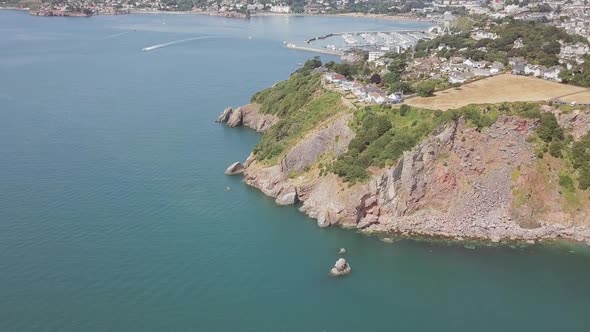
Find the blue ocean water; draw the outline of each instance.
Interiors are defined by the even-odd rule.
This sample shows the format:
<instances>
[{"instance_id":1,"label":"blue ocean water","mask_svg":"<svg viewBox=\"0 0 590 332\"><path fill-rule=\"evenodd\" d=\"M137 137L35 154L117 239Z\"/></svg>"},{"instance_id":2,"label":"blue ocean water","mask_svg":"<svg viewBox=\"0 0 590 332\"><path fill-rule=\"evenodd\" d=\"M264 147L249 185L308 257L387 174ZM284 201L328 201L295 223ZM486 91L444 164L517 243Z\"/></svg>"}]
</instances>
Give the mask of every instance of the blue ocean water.
<instances>
[{"instance_id":1,"label":"blue ocean water","mask_svg":"<svg viewBox=\"0 0 590 332\"><path fill-rule=\"evenodd\" d=\"M201 16L167 15L141 15L83 18L34 18L23 12L0 11L0 331L461 331L588 331L590 298L590 254L583 248L534 247L525 249L495 248L466 249L456 246L403 241L391 244L341 229L320 229L293 207L276 207L273 201L235 178L222 175L226 165L246 157L260 136L248 129L230 129L212 122L225 107L246 104L251 94L285 78L312 54L284 49L281 44L335 31L420 28L424 24L323 17L260 17L247 21ZM353 274L339 280L327 277L339 247L346 247ZM190 39L146 52L141 48Z\"/></svg>"}]
</instances>

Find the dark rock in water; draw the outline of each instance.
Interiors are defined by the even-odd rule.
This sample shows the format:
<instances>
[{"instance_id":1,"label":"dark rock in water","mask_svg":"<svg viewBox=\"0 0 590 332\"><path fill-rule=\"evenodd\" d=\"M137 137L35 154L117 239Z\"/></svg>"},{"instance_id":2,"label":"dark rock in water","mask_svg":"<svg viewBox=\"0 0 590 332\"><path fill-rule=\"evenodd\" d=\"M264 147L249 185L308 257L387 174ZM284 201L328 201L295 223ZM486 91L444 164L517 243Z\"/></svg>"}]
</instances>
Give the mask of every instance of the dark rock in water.
<instances>
[{"instance_id":1,"label":"dark rock in water","mask_svg":"<svg viewBox=\"0 0 590 332\"><path fill-rule=\"evenodd\" d=\"M229 175L235 175L243 173L244 169L244 166L239 162L235 162L227 168L224 174Z\"/></svg>"},{"instance_id":2,"label":"dark rock in water","mask_svg":"<svg viewBox=\"0 0 590 332\"><path fill-rule=\"evenodd\" d=\"M339 258L336 262L334 266L330 271L330 275L335 277L349 274L351 272L351 268L344 258Z\"/></svg>"}]
</instances>

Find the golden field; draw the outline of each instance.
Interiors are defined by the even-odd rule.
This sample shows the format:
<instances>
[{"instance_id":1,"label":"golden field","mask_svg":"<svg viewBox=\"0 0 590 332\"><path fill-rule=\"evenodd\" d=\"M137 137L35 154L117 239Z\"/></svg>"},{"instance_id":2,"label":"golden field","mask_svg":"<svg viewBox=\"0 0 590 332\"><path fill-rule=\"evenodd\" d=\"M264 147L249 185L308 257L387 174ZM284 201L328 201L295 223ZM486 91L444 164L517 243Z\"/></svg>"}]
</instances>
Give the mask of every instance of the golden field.
<instances>
[{"instance_id":1,"label":"golden field","mask_svg":"<svg viewBox=\"0 0 590 332\"><path fill-rule=\"evenodd\" d=\"M463 85L457 88L452 88L436 92L434 97L416 97L405 100L407 104L412 106L433 109L447 110L457 108L471 104L481 104L507 102L527 101L531 102L542 101L547 101L564 96L563 100L576 95L583 96L586 100L590 100L590 94L589 89L549 81L531 77L506 74L502 74Z\"/></svg>"}]
</instances>

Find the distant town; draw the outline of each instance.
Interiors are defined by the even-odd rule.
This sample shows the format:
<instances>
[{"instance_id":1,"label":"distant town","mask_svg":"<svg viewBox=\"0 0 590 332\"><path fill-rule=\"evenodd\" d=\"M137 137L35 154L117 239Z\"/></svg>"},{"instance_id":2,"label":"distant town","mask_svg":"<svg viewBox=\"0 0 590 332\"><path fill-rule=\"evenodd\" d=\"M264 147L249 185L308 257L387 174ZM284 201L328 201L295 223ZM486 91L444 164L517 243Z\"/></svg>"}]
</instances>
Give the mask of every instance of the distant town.
<instances>
[{"instance_id":1,"label":"distant town","mask_svg":"<svg viewBox=\"0 0 590 332\"><path fill-rule=\"evenodd\" d=\"M248 18L252 15L296 15L300 13L319 15L344 15L401 18L399 16L431 20L432 26L424 31L396 31L336 32L321 36L310 36L306 41L285 41L285 47L307 51L325 53L341 56L342 63L329 66L325 81L336 88L351 92L360 101L374 103L401 102L407 94L431 95L434 91L504 73L537 77L546 80L590 87L590 7L587 0L544 1L524 0L489 1L449 0L422 1L326 0L287 1L279 0L135 0L107 0L101 1L77 0L1 0L0 5L6 7L29 8L31 15L48 16L83 16L151 12L182 12Z\"/></svg>"},{"instance_id":2,"label":"distant town","mask_svg":"<svg viewBox=\"0 0 590 332\"><path fill-rule=\"evenodd\" d=\"M456 15L482 15L494 20L509 17L521 20L534 20L564 28L568 32L590 37L590 7L587 0L569 0L547 1L523 0L487 0L483 1L465 0L418 0L414 1L402 0L102 0L0 0L0 7L30 8L33 15L53 16L78 16L122 14L141 11L184 12L198 12L224 16L245 17L260 14L359 14L428 19L437 22L444 21L446 12Z\"/></svg>"}]
</instances>

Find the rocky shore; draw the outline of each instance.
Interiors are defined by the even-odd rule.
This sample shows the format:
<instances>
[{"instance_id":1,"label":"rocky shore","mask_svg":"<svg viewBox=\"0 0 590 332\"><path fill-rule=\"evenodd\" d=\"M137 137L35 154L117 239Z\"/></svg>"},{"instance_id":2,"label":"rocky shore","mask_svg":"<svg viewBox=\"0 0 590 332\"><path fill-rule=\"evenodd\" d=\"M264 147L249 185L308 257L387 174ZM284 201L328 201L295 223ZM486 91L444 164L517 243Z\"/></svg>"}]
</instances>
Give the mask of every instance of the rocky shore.
<instances>
[{"instance_id":1,"label":"rocky shore","mask_svg":"<svg viewBox=\"0 0 590 332\"><path fill-rule=\"evenodd\" d=\"M590 243L589 211L566 211L560 204L559 192L552 180L546 183L536 180L536 170L540 162L526 139L537 124L535 120L502 115L496 123L480 132L468 125L463 118L442 126L416 147L406 152L395 165L383 169L373 170L370 182L349 186L333 173L321 174L313 166L321 156L327 153L337 156L345 152L354 132L348 127L352 114L343 112L306 136L288 151L277 165L267 165L256 160L252 153L244 163L244 181L276 200L277 204L286 205L301 202L300 210L317 221L318 227L337 226L356 229L368 233L397 233L407 235L439 236L458 239L480 239L494 242L521 240L531 243L544 239L564 239ZM255 104L234 109L226 109L217 120L231 127L245 125L262 133L279 120L269 115L260 113ZM546 200L520 203L514 197L519 189L539 191ZM559 121L575 127L587 125L589 116L562 114Z\"/></svg>"}]
</instances>

